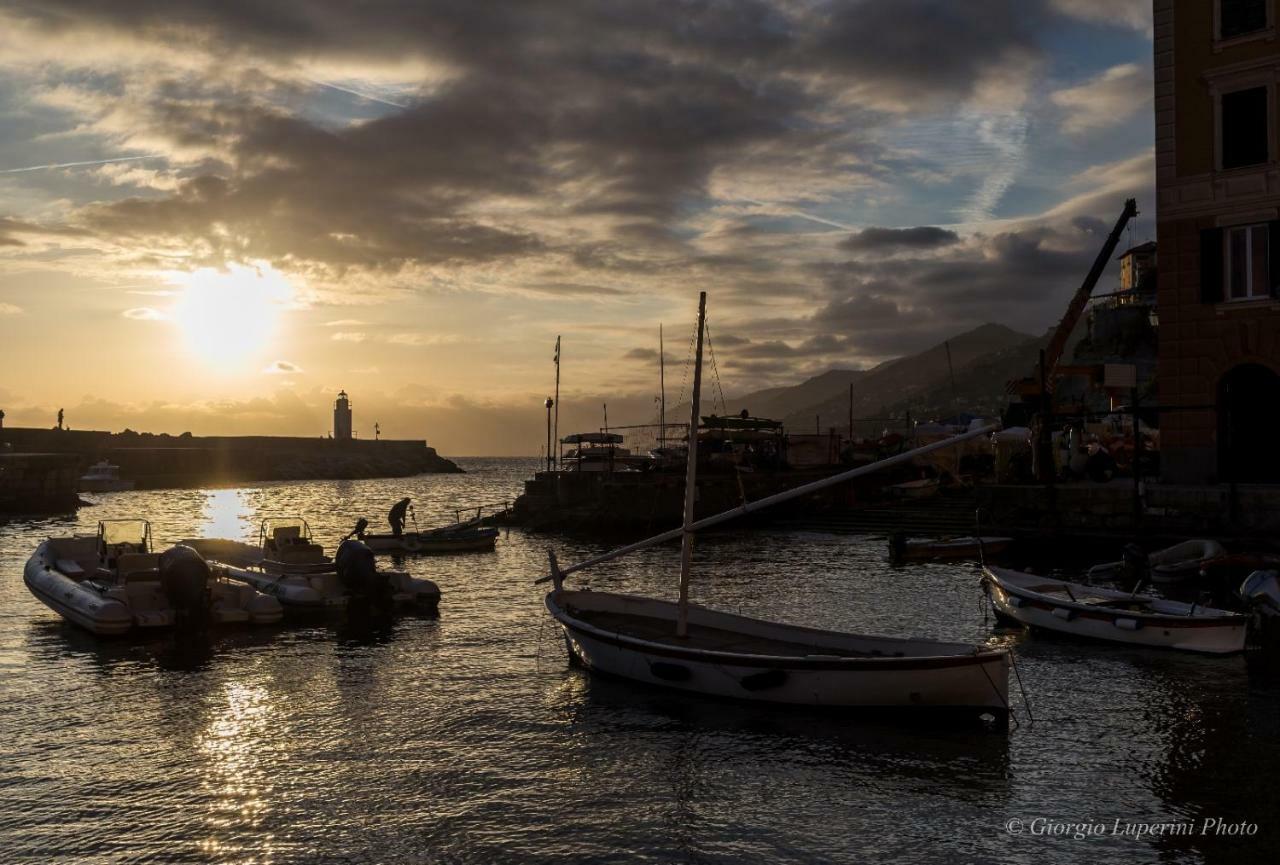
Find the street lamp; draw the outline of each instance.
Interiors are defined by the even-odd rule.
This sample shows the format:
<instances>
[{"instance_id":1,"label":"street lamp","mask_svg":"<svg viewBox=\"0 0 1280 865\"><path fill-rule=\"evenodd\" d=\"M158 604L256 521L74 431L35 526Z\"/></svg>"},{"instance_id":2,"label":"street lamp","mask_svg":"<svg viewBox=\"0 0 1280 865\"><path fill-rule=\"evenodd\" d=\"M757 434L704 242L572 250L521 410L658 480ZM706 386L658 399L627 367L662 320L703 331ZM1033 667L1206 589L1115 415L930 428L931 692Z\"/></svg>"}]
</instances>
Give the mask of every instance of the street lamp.
<instances>
[{"instance_id":1,"label":"street lamp","mask_svg":"<svg viewBox=\"0 0 1280 865\"><path fill-rule=\"evenodd\" d=\"M546 449L547 471L550 472L553 470L554 459L552 453L552 409L554 405L554 400L548 396L545 401L545 405L547 412L547 445Z\"/></svg>"}]
</instances>

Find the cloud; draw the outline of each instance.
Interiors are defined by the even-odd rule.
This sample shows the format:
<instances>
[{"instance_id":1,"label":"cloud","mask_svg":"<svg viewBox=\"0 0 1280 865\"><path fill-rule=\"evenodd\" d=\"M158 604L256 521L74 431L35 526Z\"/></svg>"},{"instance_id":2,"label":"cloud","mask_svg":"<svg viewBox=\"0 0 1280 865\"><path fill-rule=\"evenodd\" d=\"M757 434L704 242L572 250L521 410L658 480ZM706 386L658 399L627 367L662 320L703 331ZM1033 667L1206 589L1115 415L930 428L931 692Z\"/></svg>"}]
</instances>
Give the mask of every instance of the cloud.
<instances>
[{"instance_id":1,"label":"cloud","mask_svg":"<svg viewBox=\"0 0 1280 865\"><path fill-rule=\"evenodd\" d=\"M334 341L344 342L359 343L364 342L368 336L365 332L360 332L340 331L332 334L330 339Z\"/></svg>"},{"instance_id":2,"label":"cloud","mask_svg":"<svg viewBox=\"0 0 1280 865\"><path fill-rule=\"evenodd\" d=\"M1079 136L1120 123L1139 111L1148 109L1153 95L1153 83L1149 69L1135 64L1124 64L1109 68L1101 74L1079 85L1051 93L1051 101L1063 110L1062 130L1065 134Z\"/></svg>"},{"instance_id":3,"label":"cloud","mask_svg":"<svg viewBox=\"0 0 1280 865\"><path fill-rule=\"evenodd\" d=\"M158 310L148 307L129 308L122 312L122 316L129 319L137 321L160 321L166 318L164 314Z\"/></svg>"},{"instance_id":4,"label":"cloud","mask_svg":"<svg viewBox=\"0 0 1280 865\"><path fill-rule=\"evenodd\" d=\"M875 227L866 228L841 241L839 245L841 249L852 251L891 251L902 248L915 249L928 249L946 246L959 242L959 237L954 231L930 226L899 229Z\"/></svg>"},{"instance_id":5,"label":"cloud","mask_svg":"<svg viewBox=\"0 0 1280 865\"><path fill-rule=\"evenodd\" d=\"M295 363L283 360L276 360L261 371L265 374L274 375L288 375L302 373L303 369Z\"/></svg>"},{"instance_id":6,"label":"cloud","mask_svg":"<svg viewBox=\"0 0 1280 865\"><path fill-rule=\"evenodd\" d=\"M1151 35L1153 27L1151 0L1052 0L1052 6L1061 13L1087 22L1105 25L1127 27Z\"/></svg>"},{"instance_id":7,"label":"cloud","mask_svg":"<svg viewBox=\"0 0 1280 865\"><path fill-rule=\"evenodd\" d=\"M21 307L7 302L0 302L0 316L20 315L23 311Z\"/></svg>"},{"instance_id":8,"label":"cloud","mask_svg":"<svg viewBox=\"0 0 1280 865\"><path fill-rule=\"evenodd\" d=\"M365 321L357 319L340 319L325 322L323 326L330 327L359 327L368 324Z\"/></svg>"}]
</instances>

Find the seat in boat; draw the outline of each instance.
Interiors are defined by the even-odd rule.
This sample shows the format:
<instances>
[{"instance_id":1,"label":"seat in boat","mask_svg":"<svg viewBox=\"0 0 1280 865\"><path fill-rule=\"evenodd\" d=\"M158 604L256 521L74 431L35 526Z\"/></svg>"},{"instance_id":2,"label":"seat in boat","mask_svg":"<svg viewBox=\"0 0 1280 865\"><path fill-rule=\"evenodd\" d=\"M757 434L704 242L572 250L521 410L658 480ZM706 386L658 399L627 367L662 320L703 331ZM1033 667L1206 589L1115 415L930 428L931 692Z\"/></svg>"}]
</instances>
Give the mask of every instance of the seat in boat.
<instances>
[{"instance_id":1,"label":"seat in boat","mask_svg":"<svg viewBox=\"0 0 1280 865\"><path fill-rule=\"evenodd\" d=\"M151 553L127 553L119 556L116 563L117 574L122 582L127 582L157 580L159 576L159 554Z\"/></svg>"}]
</instances>

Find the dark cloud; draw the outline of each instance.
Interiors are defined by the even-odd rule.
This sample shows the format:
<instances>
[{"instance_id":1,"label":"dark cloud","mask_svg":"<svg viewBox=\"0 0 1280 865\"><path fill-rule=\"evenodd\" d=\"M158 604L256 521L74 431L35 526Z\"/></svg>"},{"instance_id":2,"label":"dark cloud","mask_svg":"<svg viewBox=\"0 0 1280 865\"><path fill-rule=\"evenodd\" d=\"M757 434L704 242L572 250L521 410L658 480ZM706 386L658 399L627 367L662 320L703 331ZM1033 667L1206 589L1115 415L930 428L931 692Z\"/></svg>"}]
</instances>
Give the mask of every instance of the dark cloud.
<instances>
[{"instance_id":1,"label":"dark cloud","mask_svg":"<svg viewBox=\"0 0 1280 865\"><path fill-rule=\"evenodd\" d=\"M921 226L912 228L898 229L875 227L869 227L842 240L838 246L842 249L852 251L894 251L900 249L909 249L916 250L942 247L959 242L959 237L955 232L937 227Z\"/></svg>"},{"instance_id":2,"label":"dark cloud","mask_svg":"<svg viewBox=\"0 0 1280 865\"><path fill-rule=\"evenodd\" d=\"M909 95L914 104L966 93L1001 64L1036 51L1028 30L1035 13L1005 0L990 0L981 15L942 0L804 5L693 0L601 4L584 0L479 4L454 0L409 4L380 0L358 4L288 0L268 4L143 0L100 2L49 0L22 12L46 32L103 31L209 55L226 55L227 80L157 82L136 130L183 148L213 148L221 154L186 176L175 191L96 205L82 214L83 225L104 236L195 250L196 263L253 257L298 265L393 270L408 264L477 263L534 256L563 257L581 269L644 273L694 260L702 267L750 269L753 256L696 254L676 225L706 198L713 171L767 168L800 152L810 173L883 172L843 127L860 109L841 104L839 124L819 120L842 88ZM236 93L235 83L318 58L358 65L398 58L448 70L443 83L407 100L408 108L380 118L335 128ZM558 220L603 217L606 241L555 228ZM276 91L295 89L298 81L280 79ZM844 169L851 151L866 165ZM901 238L918 248L924 235Z\"/></svg>"},{"instance_id":3,"label":"dark cloud","mask_svg":"<svg viewBox=\"0 0 1280 865\"><path fill-rule=\"evenodd\" d=\"M825 70L840 70L853 81L864 80L887 95L912 104L967 97L983 77L1002 69L1009 62L1038 55L1039 49L1034 33L1034 22L1041 15L1040 4L1018 0L983 0L977 3L958 3L953 0L864 0L822 4L822 22L804 49L809 62Z\"/></svg>"}]
</instances>

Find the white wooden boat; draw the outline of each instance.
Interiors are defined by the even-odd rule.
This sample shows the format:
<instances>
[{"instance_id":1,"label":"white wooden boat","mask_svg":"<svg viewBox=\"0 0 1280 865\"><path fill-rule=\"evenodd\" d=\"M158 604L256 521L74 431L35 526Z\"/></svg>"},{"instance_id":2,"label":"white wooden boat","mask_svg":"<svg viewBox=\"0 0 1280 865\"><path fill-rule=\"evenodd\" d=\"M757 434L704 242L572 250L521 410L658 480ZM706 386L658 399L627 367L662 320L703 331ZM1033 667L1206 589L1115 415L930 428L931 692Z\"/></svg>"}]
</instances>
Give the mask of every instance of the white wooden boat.
<instances>
[{"instance_id":1,"label":"white wooden boat","mask_svg":"<svg viewBox=\"0 0 1280 865\"><path fill-rule=\"evenodd\" d=\"M207 625L268 624L280 621L283 612L278 601L247 586L218 579L193 551L185 557L178 548L163 554L151 553L150 526L143 520L113 520L100 522L98 534L50 538L40 544L24 568L24 582L33 595L67 620L98 635L119 635L138 629L154 629L181 626L197 629Z\"/></svg>"},{"instance_id":2,"label":"white wooden boat","mask_svg":"<svg viewBox=\"0 0 1280 865\"><path fill-rule=\"evenodd\" d=\"M300 518L267 518L261 525L258 547L224 539L193 539L184 542L205 553L215 562L220 573L277 599L287 609L298 611L339 611L348 608L353 588L345 583L333 558L325 554L322 546L314 542L308 522ZM370 576L389 591L389 599L394 606L429 611L437 609L441 595L439 588L433 581L414 577L403 571L377 570Z\"/></svg>"},{"instance_id":3,"label":"white wooden boat","mask_svg":"<svg viewBox=\"0 0 1280 865\"><path fill-rule=\"evenodd\" d=\"M120 467L103 460L91 466L87 472L79 478L78 487L81 492L108 492L133 490L136 483L132 480L120 478Z\"/></svg>"},{"instance_id":4,"label":"white wooden boat","mask_svg":"<svg viewBox=\"0 0 1280 865\"><path fill-rule=\"evenodd\" d=\"M954 643L857 635L758 620L689 604L687 636L677 636L678 603L612 593L562 590L546 595L547 610L562 626L574 656L590 669L645 683L711 696L808 706L971 710L999 715L1007 710L1007 652Z\"/></svg>"},{"instance_id":5,"label":"white wooden boat","mask_svg":"<svg viewBox=\"0 0 1280 865\"><path fill-rule=\"evenodd\" d=\"M1198 577L1204 568L1214 561L1226 555L1226 550L1219 542L1209 539L1196 539L1182 542L1167 548L1146 555L1145 560L1148 575L1152 583L1164 585L1174 584ZM1119 573L1126 563L1119 561L1093 566L1087 573L1090 578L1106 578Z\"/></svg>"},{"instance_id":6,"label":"white wooden boat","mask_svg":"<svg viewBox=\"0 0 1280 865\"><path fill-rule=\"evenodd\" d=\"M965 559L978 560L985 555L994 555L1004 551L1014 542L1012 537L974 537L970 536L946 538L906 538L896 535L890 537L889 545L891 558L897 561L916 561Z\"/></svg>"},{"instance_id":7,"label":"white wooden boat","mask_svg":"<svg viewBox=\"0 0 1280 865\"><path fill-rule=\"evenodd\" d=\"M983 570L983 584L997 615L1022 625L1086 638L1133 645L1175 649L1212 654L1234 653L1243 650L1247 628L1247 617L1230 611L1071 582L986 565Z\"/></svg>"},{"instance_id":8,"label":"white wooden boat","mask_svg":"<svg viewBox=\"0 0 1280 865\"><path fill-rule=\"evenodd\" d=\"M961 437L902 454L873 467L861 467L697 521L694 515L705 296L701 294L686 475L684 526L561 570L550 552L550 575L537 581L554 583L544 605L563 631L570 652L590 670L687 692L770 703L868 709L953 710L1007 719L1009 660L1007 650L910 638L876 637L814 629L723 613L688 603L688 590L693 536L696 531L758 509L807 494L960 441ZM677 537L682 539L678 602L621 594L565 589L567 574ZM972 434L987 435L989 427Z\"/></svg>"}]
</instances>

